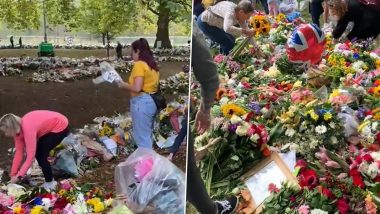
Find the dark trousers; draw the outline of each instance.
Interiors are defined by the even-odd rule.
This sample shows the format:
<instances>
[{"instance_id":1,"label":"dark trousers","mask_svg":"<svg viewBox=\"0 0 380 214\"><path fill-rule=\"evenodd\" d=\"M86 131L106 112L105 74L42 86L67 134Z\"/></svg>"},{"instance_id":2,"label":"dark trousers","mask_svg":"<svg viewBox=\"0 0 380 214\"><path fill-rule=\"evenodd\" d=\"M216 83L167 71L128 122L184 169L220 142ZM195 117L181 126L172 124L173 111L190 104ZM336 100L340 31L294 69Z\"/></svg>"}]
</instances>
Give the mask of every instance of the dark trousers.
<instances>
[{"instance_id":1,"label":"dark trousers","mask_svg":"<svg viewBox=\"0 0 380 214\"><path fill-rule=\"evenodd\" d=\"M37 142L36 155L36 159L43 172L44 176L46 182L51 182L53 179L52 170L50 164L47 159L51 150L52 150L61 143L61 141L69 134L69 130L67 127L66 129L58 133L53 133L51 132L39 138Z\"/></svg>"},{"instance_id":2,"label":"dark trousers","mask_svg":"<svg viewBox=\"0 0 380 214\"><path fill-rule=\"evenodd\" d=\"M194 139L191 131L189 131L188 150L187 173L187 200L202 214L215 214L217 210L216 204L209 196L202 179L198 167L197 169L196 162L194 152Z\"/></svg>"},{"instance_id":3,"label":"dark trousers","mask_svg":"<svg viewBox=\"0 0 380 214\"><path fill-rule=\"evenodd\" d=\"M195 4L193 8L193 13L197 18L204 10L204 8L202 4L200 3L196 4Z\"/></svg>"},{"instance_id":4,"label":"dark trousers","mask_svg":"<svg viewBox=\"0 0 380 214\"><path fill-rule=\"evenodd\" d=\"M262 5L264 10L266 14L269 14L269 10L267 0L258 0L256 1L260 1L261 5Z\"/></svg>"},{"instance_id":5,"label":"dark trousers","mask_svg":"<svg viewBox=\"0 0 380 214\"><path fill-rule=\"evenodd\" d=\"M225 55L228 55L234 46L235 42L235 38L230 34L225 32L224 30L217 27L211 26L204 22L199 18L197 21L199 28L210 40L220 45L220 52Z\"/></svg>"},{"instance_id":6,"label":"dark trousers","mask_svg":"<svg viewBox=\"0 0 380 214\"><path fill-rule=\"evenodd\" d=\"M311 14L312 20L312 22L320 27L320 22L319 22L321 14L324 12L323 6L322 5L323 1L318 0L314 0L310 3L309 4L309 10Z\"/></svg>"},{"instance_id":7,"label":"dark trousers","mask_svg":"<svg viewBox=\"0 0 380 214\"><path fill-rule=\"evenodd\" d=\"M173 146L170 149L170 153L174 154L172 155L174 156L178 150L181 144L184 140L187 135L187 119L184 119L181 124L182 126L178 135L175 139Z\"/></svg>"}]
</instances>

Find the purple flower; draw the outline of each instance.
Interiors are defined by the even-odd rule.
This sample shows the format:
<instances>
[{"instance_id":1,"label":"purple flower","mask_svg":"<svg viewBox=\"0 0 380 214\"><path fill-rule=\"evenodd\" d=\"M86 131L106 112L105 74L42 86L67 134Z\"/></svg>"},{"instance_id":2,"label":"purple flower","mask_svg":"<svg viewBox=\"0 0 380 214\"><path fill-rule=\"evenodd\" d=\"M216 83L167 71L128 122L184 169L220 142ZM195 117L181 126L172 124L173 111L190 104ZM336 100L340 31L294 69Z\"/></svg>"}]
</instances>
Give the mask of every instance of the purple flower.
<instances>
[{"instance_id":1,"label":"purple flower","mask_svg":"<svg viewBox=\"0 0 380 214\"><path fill-rule=\"evenodd\" d=\"M261 110L261 108L258 102L252 102L248 104L248 106L255 114L259 114Z\"/></svg>"},{"instance_id":2,"label":"purple flower","mask_svg":"<svg viewBox=\"0 0 380 214\"><path fill-rule=\"evenodd\" d=\"M229 127L229 131L231 132L235 132L237 128L238 125L236 124L231 124Z\"/></svg>"},{"instance_id":3,"label":"purple flower","mask_svg":"<svg viewBox=\"0 0 380 214\"><path fill-rule=\"evenodd\" d=\"M228 60L227 63L228 68L233 72L235 73L239 71L241 69L240 64L234 61L230 60Z\"/></svg>"},{"instance_id":4,"label":"purple flower","mask_svg":"<svg viewBox=\"0 0 380 214\"><path fill-rule=\"evenodd\" d=\"M359 60L360 55L358 53L354 53L353 56L353 58L357 60L358 58Z\"/></svg>"},{"instance_id":5,"label":"purple flower","mask_svg":"<svg viewBox=\"0 0 380 214\"><path fill-rule=\"evenodd\" d=\"M364 119L366 115L366 111L365 108L359 108L357 111L357 115L358 119L362 120L363 119Z\"/></svg>"}]
</instances>

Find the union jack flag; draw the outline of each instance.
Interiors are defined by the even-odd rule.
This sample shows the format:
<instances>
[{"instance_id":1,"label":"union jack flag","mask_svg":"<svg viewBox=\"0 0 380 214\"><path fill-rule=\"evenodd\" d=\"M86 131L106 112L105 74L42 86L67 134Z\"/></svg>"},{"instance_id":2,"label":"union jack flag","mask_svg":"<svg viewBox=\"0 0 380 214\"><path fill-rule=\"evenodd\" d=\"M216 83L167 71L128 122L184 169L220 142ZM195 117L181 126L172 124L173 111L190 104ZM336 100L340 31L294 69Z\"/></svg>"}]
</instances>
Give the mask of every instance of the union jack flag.
<instances>
[{"instance_id":1,"label":"union jack flag","mask_svg":"<svg viewBox=\"0 0 380 214\"><path fill-rule=\"evenodd\" d=\"M286 51L290 61L296 63L300 63L309 66L318 63L321 59L324 49L326 42L325 35L316 24L303 24L296 28L293 32L289 40L288 38Z\"/></svg>"}]
</instances>

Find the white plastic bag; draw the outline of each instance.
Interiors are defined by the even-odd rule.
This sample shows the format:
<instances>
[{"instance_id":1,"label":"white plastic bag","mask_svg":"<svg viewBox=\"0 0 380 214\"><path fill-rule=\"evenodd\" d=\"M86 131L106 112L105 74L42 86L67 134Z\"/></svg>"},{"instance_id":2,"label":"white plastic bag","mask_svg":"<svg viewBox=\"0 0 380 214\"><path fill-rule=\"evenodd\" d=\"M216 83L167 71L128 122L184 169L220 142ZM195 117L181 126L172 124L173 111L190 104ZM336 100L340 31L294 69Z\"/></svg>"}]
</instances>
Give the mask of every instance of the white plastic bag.
<instances>
[{"instance_id":1,"label":"white plastic bag","mask_svg":"<svg viewBox=\"0 0 380 214\"><path fill-rule=\"evenodd\" d=\"M135 213L147 212L156 214L161 213L171 213L175 214L184 212L185 198L185 174L166 158L161 156L152 150L142 148L138 148L135 152L131 154L125 162L121 163L116 167L115 172L116 193L120 195L125 195L127 206Z\"/></svg>"},{"instance_id":2,"label":"white plastic bag","mask_svg":"<svg viewBox=\"0 0 380 214\"><path fill-rule=\"evenodd\" d=\"M92 80L94 84L99 84L104 82L108 82L111 83L121 81L121 77L120 76L116 71L113 66L106 62L102 62L101 64L100 62L101 76L98 77Z\"/></svg>"}]
</instances>

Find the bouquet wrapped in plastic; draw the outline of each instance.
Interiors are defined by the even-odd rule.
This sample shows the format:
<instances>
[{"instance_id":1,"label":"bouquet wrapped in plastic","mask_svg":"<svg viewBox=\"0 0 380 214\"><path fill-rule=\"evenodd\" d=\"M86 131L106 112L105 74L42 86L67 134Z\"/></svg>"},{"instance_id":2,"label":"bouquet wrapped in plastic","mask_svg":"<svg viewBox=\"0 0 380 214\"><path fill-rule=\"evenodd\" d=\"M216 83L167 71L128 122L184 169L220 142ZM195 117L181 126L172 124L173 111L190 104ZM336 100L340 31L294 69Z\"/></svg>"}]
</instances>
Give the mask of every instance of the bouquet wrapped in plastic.
<instances>
[{"instance_id":1,"label":"bouquet wrapped in plastic","mask_svg":"<svg viewBox=\"0 0 380 214\"><path fill-rule=\"evenodd\" d=\"M152 150L141 148L139 148L127 158L125 162L121 163L116 167L115 172L116 193L124 196L128 207L135 213L143 213L147 212L156 214L161 213L184 213L185 203L185 174L166 158L159 155Z\"/></svg>"}]
</instances>

